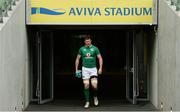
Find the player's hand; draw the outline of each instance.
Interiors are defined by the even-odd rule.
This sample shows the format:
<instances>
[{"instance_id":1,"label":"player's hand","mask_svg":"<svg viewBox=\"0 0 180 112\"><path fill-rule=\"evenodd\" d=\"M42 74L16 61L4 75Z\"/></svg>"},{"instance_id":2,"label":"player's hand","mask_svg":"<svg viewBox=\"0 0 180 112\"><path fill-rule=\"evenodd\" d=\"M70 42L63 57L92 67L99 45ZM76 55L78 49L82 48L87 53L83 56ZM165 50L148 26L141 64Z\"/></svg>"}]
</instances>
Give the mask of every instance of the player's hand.
<instances>
[{"instance_id":1,"label":"player's hand","mask_svg":"<svg viewBox=\"0 0 180 112\"><path fill-rule=\"evenodd\" d=\"M102 69L99 69L98 72L98 74L102 74Z\"/></svg>"},{"instance_id":2,"label":"player's hand","mask_svg":"<svg viewBox=\"0 0 180 112\"><path fill-rule=\"evenodd\" d=\"M81 78L82 72L81 70L77 70L76 73L75 73L77 78Z\"/></svg>"}]
</instances>

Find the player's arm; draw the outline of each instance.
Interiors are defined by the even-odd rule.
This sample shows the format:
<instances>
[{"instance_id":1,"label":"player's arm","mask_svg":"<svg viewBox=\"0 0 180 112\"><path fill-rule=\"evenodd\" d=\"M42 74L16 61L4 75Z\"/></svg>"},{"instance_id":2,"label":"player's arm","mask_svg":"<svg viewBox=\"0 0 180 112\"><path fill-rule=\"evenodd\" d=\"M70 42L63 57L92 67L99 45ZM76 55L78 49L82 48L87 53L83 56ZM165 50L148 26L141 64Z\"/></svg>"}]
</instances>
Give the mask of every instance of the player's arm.
<instances>
[{"instance_id":1,"label":"player's arm","mask_svg":"<svg viewBox=\"0 0 180 112\"><path fill-rule=\"evenodd\" d=\"M102 74L103 63L103 59L100 53L99 55L98 53L97 57L99 61L99 67L98 74Z\"/></svg>"},{"instance_id":2,"label":"player's arm","mask_svg":"<svg viewBox=\"0 0 180 112\"><path fill-rule=\"evenodd\" d=\"M78 54L75 61L75 71L77 71L79 66L79 63L81 56L82 55Z\"/></svg>"}]
</instances>

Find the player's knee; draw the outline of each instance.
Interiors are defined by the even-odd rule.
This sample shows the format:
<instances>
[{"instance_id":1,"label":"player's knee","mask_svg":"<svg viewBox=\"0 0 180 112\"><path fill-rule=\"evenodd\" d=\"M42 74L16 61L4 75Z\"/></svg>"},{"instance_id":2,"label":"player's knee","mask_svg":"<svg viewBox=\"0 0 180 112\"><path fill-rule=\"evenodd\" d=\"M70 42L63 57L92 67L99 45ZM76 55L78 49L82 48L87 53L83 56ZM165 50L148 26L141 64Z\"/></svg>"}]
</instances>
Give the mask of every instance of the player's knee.
<instances>
[{"instance_id":1,"label":"player's knee","mask_svg":"<svg viewBox=\"0 0 180 112\"><path fill-rule=\"evenodd\" d=\"M91 83L93 88L97 88L97 83L98 85L97 79L93 79L92 81L91 79Z\"/></svg>"},{"instance_id":2,"label":"player's knee","mask_svg":"<svg viewBox=\"0 0 180 112\"><path fill-rule=\"evenodd\" d=\"M84 80L83 83L85 88L89 88L89 80Z\"/></svg>"},{"instance_id":3,"label":"player's knee","mask_svg":"<svg viewBox=\"0 0 180 112\"><path fill-rule=\"evenodd\" d=\"M87 83L85 84L84 82L84 88L88 89L89 88L89 84Z\"/></svg>"}]
</instances>

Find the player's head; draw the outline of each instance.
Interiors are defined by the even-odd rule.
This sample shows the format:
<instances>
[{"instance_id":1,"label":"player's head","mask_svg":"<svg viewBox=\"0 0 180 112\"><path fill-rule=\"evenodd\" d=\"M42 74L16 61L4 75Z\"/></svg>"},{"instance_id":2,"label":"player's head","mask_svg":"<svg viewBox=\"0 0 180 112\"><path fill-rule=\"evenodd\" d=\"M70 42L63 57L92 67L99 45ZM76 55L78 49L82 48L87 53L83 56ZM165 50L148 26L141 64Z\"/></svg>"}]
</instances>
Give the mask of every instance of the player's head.
<instances>
[{"instance_id":1,"label":"player's head","mask_svg":"<svg viewBox=\"0 0 180 112\"><path fill-rule=\"evenodd\" d=\"M89 47L91 44L92 40L91 39L91 35L85 35L85 40L84 41L86 46Z\"/></svg>"}]
</instances>

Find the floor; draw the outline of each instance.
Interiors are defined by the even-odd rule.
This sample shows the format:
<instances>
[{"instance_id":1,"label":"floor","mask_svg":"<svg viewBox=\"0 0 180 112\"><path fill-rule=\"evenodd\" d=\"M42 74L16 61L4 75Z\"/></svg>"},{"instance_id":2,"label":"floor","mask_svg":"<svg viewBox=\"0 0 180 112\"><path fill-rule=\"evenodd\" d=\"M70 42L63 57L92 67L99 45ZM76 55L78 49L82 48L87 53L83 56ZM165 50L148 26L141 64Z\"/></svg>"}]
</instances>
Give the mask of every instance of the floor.
<instances>
[{"instance_id":1,"label":"floor","mask_svg":"<svg viewBox=\"0 0 180 112\"><path fill-rule=\"evenodd\" d=\"M98 107L94 107L92 103L89 109L84 109L83 106L83 101L81 100L74 100L70 99L68 100L56 100L49 103L43 104L42 105L38 105L35 103L30 104L26 111L157 111L157 109L149 102L142 102L135 105L132 104L127 101L123 100L100 100L100 105Z\"/></svg>"}]
</instances>

